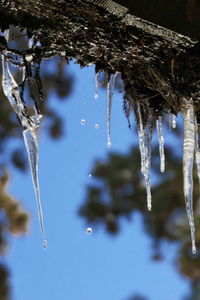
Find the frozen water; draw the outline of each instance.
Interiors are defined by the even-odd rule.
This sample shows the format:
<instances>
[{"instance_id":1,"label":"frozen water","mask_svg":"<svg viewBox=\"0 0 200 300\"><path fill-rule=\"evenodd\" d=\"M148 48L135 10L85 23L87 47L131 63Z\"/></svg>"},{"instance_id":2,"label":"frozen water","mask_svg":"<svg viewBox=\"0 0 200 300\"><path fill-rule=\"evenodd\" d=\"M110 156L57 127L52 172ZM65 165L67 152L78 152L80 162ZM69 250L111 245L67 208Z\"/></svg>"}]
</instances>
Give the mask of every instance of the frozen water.
<instances>
[{"instance_id":1,"label":"frozen water","mask_svg":"<svg viewBox=\"0 0 200 300\"><path fill-rule=\"evenodd\" d=\"M200 183L200 154L199 143L198 130L198 126L196 116L195 119L195 161L197 169L198 177Z\"/></svg>"},{"instance_id":2,"label":"frozen water","mask_svg":"<svg viewBox=\"0 0 200 300\"><path fill-rule=\"evenodd\" d=\"M183 155L183 168L184 190L184 194L186 205L186 209L189 221L191 231L192 247L192 252L196 254L195 235L195 229L193 213L193 165L195 146L195 134L196 130L195 121L194 108L192 103L187 103L185 108L183 109L184 127L184 132Z\"/></svg>"},{"instance_id":3,"label":"frozen water","mask_svg":"<svg viewBox=\"0 0 200 300\"><path fill-rule=\"evenodd\" d=\"M99 75L100 75L98 71L95 75L95 93L94 98L97 99L98 99L99 96L98 91L100 85L99 80Z\"/></svg>"},{"instance_id":4,"label":"frozen water","mask_svg":"<svg viewBox=\"0 0 200 300\"><path fill-rule=\"evenodd\" d=\"M162 116L159 116L157 120L156 119L157 130L159 145L160 161L160 171L163 172L165 171L165 162L164 145L164 138L162 128Z\"/></svg>"},{"instance_id":5,"label":"frozen water","mask_svg":"<svg viewBox=\"0 0 200 300\"><path fill-rule=\"evenodd\" d=\"M151 130L150 128L144 129L142 119L140 107L140 104L138 104L138 116L139 120L138 129L139 145L141 157L141 171L144 177L147 195L147 206L148 210L151 210L152 202L151 192L150 173L150 169L151 149Z\"/></svg>"},{"instance_id":6,"label":"frozen water","mask_svg":"<svg viewBox=\"0 0 200 300\"><path fill-rule=\"evenodd\" d=\"M48 247L47 246L47 242L45 238L44 226L43 221L42 210L40 198L40 194L38 178L38 146L36 134L36 130L40 125L40 120L42 116L38 114L35 107L35 116L28 116L26 112L26 108L24 103L21 98L20 93L19 87L12 74L10 71L8 62L5 59L4 54L2 54L2 72L3 70L2 78L2 82L3 90L9 101L12 107L19 119L22 125L23 129L23 135L26 148L28 155L32 178L37 201L39 218L41 230L44 241L44 248ZM25 69L23 69L23 79L25 79ZM9 33L6 33L6 39L9 40Z\"/></svg>"},{"instance_id":7,"label":"frozen water","mask_svg":"<svg viewBox=\"0 0 200 300\"><path fill-rule=\"evenodd\" d=\"M23 135L26 148L28 155L29 162L30 166L33 184L35 192L38 209L38 213L39 217L41 231L44 241L44 248L46 243L44 226L42 209L40 197L40 193L38 175L38 144L37 140L36 131L31 129L27 129L23 131Z\"/></svg>"},{"instance_id":8,"label":"frozen water","mask_svg":"<svg viewBox=\"0 0 200 300\"><path fill-rule=\"evenodd\" d=\"M111 114L112 100L114 91L115 81L116 77L118 73L115 73L110 75L110 78L107 85L107 147L110 148L112 147L111 139L110 134L110 124Z\"/></svg>"}]
</instances>

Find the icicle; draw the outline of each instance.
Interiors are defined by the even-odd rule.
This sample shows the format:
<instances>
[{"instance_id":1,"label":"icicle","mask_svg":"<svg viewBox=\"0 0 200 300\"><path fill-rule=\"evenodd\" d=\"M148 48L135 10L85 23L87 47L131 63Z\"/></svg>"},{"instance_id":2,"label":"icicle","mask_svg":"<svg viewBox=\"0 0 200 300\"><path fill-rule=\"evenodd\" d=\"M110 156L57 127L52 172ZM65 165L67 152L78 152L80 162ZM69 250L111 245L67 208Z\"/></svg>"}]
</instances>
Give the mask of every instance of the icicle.
<instances>
[{"instance_id":1,"label":"icicle","mask_svg":"<svg viewBox=\"0 0 200 300\"><path fill-rule=\"evenodd\" d=\"M33 48L34 46L34 36L33 36L29 39L28 44L29 49L30 48Z\"/></svg>"},{"instance_id":2,"label":"icicle","mask_svg":"<svg viewBox=\"0 0 200 300\"><path fill-rule=\"evenodd\" d=\"M47 246L47 242L45 238L45 233L43 220L42 205L41 207L40 193L38 175L38 144L37 140L36 131L31 129L27 129L23 131L23 135L26 148L28 154L29 162L31 170L32 179L36 196L37 204L38 208L38 212L41 230L44 242L44 248L48 247Z\"/></svg>"},{"instance_id":3,"label":"icicle","mask_svg":"<svg viewBox=\"0 0 200 300\"><path fill-rule=\"evenodd\" d=\"M198 177L200 183L200 152L199 145L198 130L198 126L196 116L195 119L195 161L197 169Z\"/></svg>"},{"instance_id":4,"label":"icicle","mask_svg":"<svg viewBox=\"0 0 200 300\"><path fill-rule=\"evenodd\" d=\"M171 117L172 117L172 128L175 129L176 127L176 117L173 113Z\"/></svg>"},{"instance_id":5,"label":"icicle","mask_svg":"<svg viewBox=\"0 0 200 300\"><path fill-rule=\"evenodd\" d=\"M144 176L146 188L147 196L147 204L148 210L151 210L151 206L152 206L151 202L152 202L151 192L150 173L150 169L151 149L151 136L152 138L150 126L149 127L147 133L143 127L142 118L140 108L140 104L138 104L138 110L139 124L138 128L139 144L140 151L141 157L141 171Z\"/></svg>"},{"instance_id":6,"label":"icicle","mask_svg":"<svg viewBox=\"0 0 200 300\"><path fill-rule=\"evenodd\" d=\"M2 53L2 68L3 72L2 77L2 84L4 92L8 99L13 109L17 115L24 129L23 134L25 144L28 155L31 170L32 178L38 206L39 219L40 223L41 230L44 241L44 248L48 247L47 246L47 242L45 238L45 235L43 221L42 211L40 199L40 195L38 177L38 146L36 134L36 130L40 125L40 120L42 116L38 114L35 108L35 115L30 117L26 115L26 109L24 104L20 96L20 92L19 87L11 73L9 67L8 63L5 59L4 55ZM6 37L8 40L8 33L6 33Z\"/></svg>"},{"instance_id":7,"label":"icicle","mask_svg":"<svg viewBox=\"0 0 200 300\"><path fill-rule=\"evenodd\" d=\"M185 108L183 110L184 125L184 129L183 158L183 167L184 189L184 194L186 205L186 209L189 221L190 228L191 232L192 246L192 251L195 255L196 251L195 238L195 229L193 213L193 164L195 145L195 123L194 108L192 103L187 103Z\"/></svg>"},{"instance_id":8,"label":"icicle","mask_svg":"<svg viewBox=\"0 0 200 300\"><path fill-rule=\"evenodd\" d=\"M114 90L115 80L118 73L118 72L114 74L112 74L110 75L110 79L107 85L107 139L108 137L107 143L107 147L109 148L113 147L112 146L110 135L110 121L111 115L112 99Z\"/></svg>"},{"instance_id":9,"label":"icicle","mask_svg":"<svg viewBox=\"0 0 200 300\"><path fill-rule=\"evenodd\" d=\"M13 109L19 118L21 122L24 127L28 127L30 126L28 118L26 115L24 103L22 101L20 95L19 88L9 69L8 62L6 62L3 53L2 55L2 61L3 77L2 84L4 92L8 99Z\"/></svg>"},{"instance_id":10,"label":"icicle","mask_svg":"<svg viewBox=\"0 0 200 300\"><path fill-rule=\"evenodd\" d=\"M94 98L97 99L98 99L99 96L98 91L99 86L100 88L99 77L100 75L98 71L95 75L95 93Z\"/></svg>"},{"instance_id":11,"label":"icicle","mask_svg":"<svg viewBox=\"0 0 200 300\"><path fill-rule=\"evenodd\" d=\"M164 138L162 128L162 118L163 117L159 116L156 122L157 128L158 138L159 144L160 160L160 171L163 172L165 171L165 162L164 145Z\"/></svg>"},{"instance_id":12,"label":"icicle","mask_svg":"<svg viewBox=\"0 0 200 300\"><path fill-rule=\"evenodd\" d=\"M176 116L174 114L170 113L169 114L169 120L170 130L173 129L177 128L176 127Z\"/></svg>"}]
</instances>

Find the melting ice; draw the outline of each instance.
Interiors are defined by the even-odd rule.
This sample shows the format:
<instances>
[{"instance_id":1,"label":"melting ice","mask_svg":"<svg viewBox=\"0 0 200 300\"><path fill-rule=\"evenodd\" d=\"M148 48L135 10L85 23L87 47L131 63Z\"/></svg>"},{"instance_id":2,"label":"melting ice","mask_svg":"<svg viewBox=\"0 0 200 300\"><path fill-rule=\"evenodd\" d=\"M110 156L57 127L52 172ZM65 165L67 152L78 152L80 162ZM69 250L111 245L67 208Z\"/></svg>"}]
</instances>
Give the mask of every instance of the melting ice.
<instances>
[{"instance_id":1,"label":"melting ice","mask_svg":"<svg viewBox=\"0 0 200 300\"><path fill-rule=\"evenodd\" d=\"M164 138L162 128L162 116L159 116L156 122L158 137L159 145L160 161L160 171L163 172L165 171L165 162L164 145Z\"/></svg>"},{"instance_id":2,"label":"melting ice","mask_svg":"<svg viewBox=\"0 0 200 300\"><path fill-rule=\"evenodd\" d=\"M176 127L176 116L173 114L169 112L169 121L170 129L175 129Z\"/></svg>"},{"instance_id":3,"label":"melting ice","mask_svg":"<svg viewBox=\"0 0 200 300\"><path fill-rule=\"evenodd\" d=\"M147 204L148 210L151 210L152 202L151 192L150 173L151 150L151 129L147 127L147 129L143 127L142 117L141 115L140 104L138 104L138 116L139 122L138 127L139 145L141 157L141 171L144 176L146 189L147 195Z\"/></svg>"},{"instance_id":4,"label":"melting ice","mask_svg":"<svg viewBox=\"0 0 200 300\"><path fill-rule=\"evenodd\" d=\"M6 50L2 56L2 66L3 72L2 83L4 92L8 99L13 109L17 115L23 127L23 135L29 161L32 177L37 203L41 231L44 241L44 247L47 248L47 243L45 238L45 234L42 209L41 205L39 184L38 175L38 144L36 131L40 124L41 115L40 115L35 107L35 115L31 117L27 115L25 105L21 98L19 87L12 74L9 68L9 64L6 60ZM186 205L186 209L191 232L192 246L193 253L196 253L195 237L195 229L193 213L193 168L194 154L197 167L199 180L200 183L200 154L197 123L194 110L193 104L191 101L186 103L183 109L184 129L183 156L183 168L184 194ZM150 109L148 113L148 118L146 121L146 126L144 127L142 118L141 105L138 104L137 109L139 145L141 157L141 171L144 177L147 196L147 207L151 211L152 201L150 175L151 152L152 136L152 123ZM118 73L114 74L111 74L107 87L107 114L106 118L107 128L107 146L111 148L110 125L112 101L116 76ZM162 129L162 118L160 115L156 122L159 143L160 161L160 166L161 172L164 172L165 168L164 139ZM95 98L98 99L99 76L98 72L95 77ZM170 120L171 128L175 128L176 126L175 114L170 113ZM93 229L89 227L85 230L87 234L91 234ZM26 59L28 63L32 64L32 57L27 56ZM5 31L5 36L8 42L9 36L9 31ZM23 80L26 80L25 72L27 71L23 67ZM34 43L32 38L29 43L29 47L33 47ZM81 119L81 124L85 125L85 120ZM99 128L99 124L95 124L95 128Z\"/></svg>"},{"instance_id":5,"label":"melting ice","mask_svg":"<svg viewBox=\"0 0 200 300\"><path fill-rule=\"evenodd\" d=\"M99 77L100 75L98 71L95 75L95 93L94 98L97 99L98 99L99 95L98 90L100 85L99 81Z\"/></svg>"},{"instance_id":6,"label":"melting ice","mask_svg":"<svg viewBox=\"0 0 200 300\"><path fill-rule=\"evenodd\" d=\"M112 100L114 91L116 75L117 77L118 73L114 73L116 74L111 74L107 86L107 147L110 148L112 147L111 139L110 134L110 124L111 114Z\"/></svg>"},{"instance_id":7,"label":"melting ice","mask_svg":"<svg viewBox=\"0 0 200 300\"><path fill-rule=\"evenodd\" d=\"M184 129L183 155L183 168L184 190L184 194L186 205L186 210L189 221L190 228L191 232L192 246L192 252L196 254L195 235L195 229L193 213L193 165L195 146L195 135L196 131L195 120L194 107L192 103L187 103L185 108L183 109Z\"/></svg>"},{"instance_id":8,"label":"melting ice","mask_svg":"<svg viewBox=\"0 0 200 300\"><path fill-rule=\"evenodd\" d=\"M34 106L35 112L35 116L29 117L26 112L26 108L24 103L21 98L20 93L19 87L12 74L9 68L9 65L4 56L5 52L2 56L2 68L3 72L2 76L3 76L2 82L3 90L9 101L12 107L19 119L22 125L23 129L23 135L26 148L28 155L32 178L37 201L39 218L42 236L43 236L43 244L45 249L47 246L47 242L45 238L45 234L44 227L42 210L40 198L40 193L38 177L38 145L36 131L40 124L41 115L38 114L36 109ZM9 35L7 31L5 36L8 42ZM26 77L23 74L23 79ZM26 71L23 69L23 73Z\"/></svg>"}]
</instances>

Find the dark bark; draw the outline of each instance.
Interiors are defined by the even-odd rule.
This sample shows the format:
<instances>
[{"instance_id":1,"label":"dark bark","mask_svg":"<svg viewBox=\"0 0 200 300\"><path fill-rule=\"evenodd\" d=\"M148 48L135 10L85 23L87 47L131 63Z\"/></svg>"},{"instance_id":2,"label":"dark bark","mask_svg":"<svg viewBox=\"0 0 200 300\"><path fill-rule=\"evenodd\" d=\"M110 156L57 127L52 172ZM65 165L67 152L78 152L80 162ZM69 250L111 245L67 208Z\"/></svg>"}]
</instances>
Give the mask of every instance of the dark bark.
<instances>
[{"instance_id":1,"label":"dark bark","mask_svg":"<svg viewBox=\"0 0 200 300\"><path fill-rule=\"evenodd\" d=\"M154 24L148 22L129 14L127 9L109 0L87 0L83 1L75 0L14 0L0 1L0 27L4 30L10 24L26 28L29 36L35 35L43 47L37 47L33 50L22 51L22 56L27 52L33 52L35 61L57 55L65 56L67 60L74 57L82 67L94 64L96 65L96 71L104 71L110 74L120 71L125 87L125 95L132 107L138 101L150 104L155 118L162 112L166 112L170 109L174 114L182 110L183 100L193 98L198 115L200 104L199 100L200 80L200 50L199 43L193 41L189 38ZM6 47L2 40L1 49Z\"/></svg>"}]
</instances>

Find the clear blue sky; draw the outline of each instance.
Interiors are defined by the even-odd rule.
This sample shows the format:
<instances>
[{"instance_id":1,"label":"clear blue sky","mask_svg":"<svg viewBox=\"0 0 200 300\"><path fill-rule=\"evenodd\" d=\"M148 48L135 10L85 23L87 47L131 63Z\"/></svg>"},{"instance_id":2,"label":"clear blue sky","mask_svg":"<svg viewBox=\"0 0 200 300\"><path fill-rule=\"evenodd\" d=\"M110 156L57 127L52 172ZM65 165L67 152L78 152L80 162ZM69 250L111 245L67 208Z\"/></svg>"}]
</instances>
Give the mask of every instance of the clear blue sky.
<instances>
[{"instance_id":1,"label":"clear blue sky","mask_svg":"<svg viewBox=\"0 0 200 300\"><path fill-rule=\"evenodd\" d=\"M91 167L97 158L105 158L109 151L128 152L131 145L138 142L136 136L128 129L126 120L122 111L122 94L115 93L113 101L111 133L113 147L110 151L106 146L106 98L105 91L100 91L100 96L98 100L94 100L94 67L85 68L81 70L78 65L71 64L69 68L71 73L75 78L74 90L67 102L55 102L55 95L51 95L51 103L65 119L65 135L57 142L51 141L43 128L40 133L40 183L46 232L48 243L48 249L43 251L35 199L30 173L23 174L13 169L9 191L22 202L24 207L30 212L31 217L29 234L25 237L19 238L11 238L11 247L7 258L7 262L11 270L11 281L13 289L13 300L127 300L132 294L137 293L148 296L148 300L180 300L189 288L189 283L178 274L173 263L173 258L175 254L175 246L164 244L163 248L166 258L165 262L155 263L151 261L151 240L144 234L139 215L135 215L132 222L121 220L122 229L119 235L114 238L109 236L105 233L104 228L94 227L93 234L89 236L84 233L87 226L77 213L79 208L85 197L86 184L94 179L88 177L92 171ZM81 118L86 120L85 126L81 126ZM99 124L99 129L94 128L95 123Z\"/></svg>"}]
</instances>

